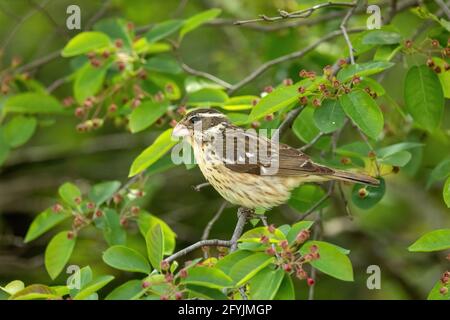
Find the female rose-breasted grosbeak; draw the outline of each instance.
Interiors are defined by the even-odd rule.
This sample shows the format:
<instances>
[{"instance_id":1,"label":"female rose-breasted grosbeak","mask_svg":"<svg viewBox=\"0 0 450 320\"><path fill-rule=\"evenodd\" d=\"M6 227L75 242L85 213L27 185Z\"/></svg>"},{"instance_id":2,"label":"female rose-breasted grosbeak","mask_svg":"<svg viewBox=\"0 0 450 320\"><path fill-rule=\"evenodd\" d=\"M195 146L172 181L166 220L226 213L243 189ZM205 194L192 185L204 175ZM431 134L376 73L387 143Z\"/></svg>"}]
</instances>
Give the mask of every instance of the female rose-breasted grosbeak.
<instances>
[{"instance_id":1,"label":"female rose-breasted grosbeak","mask_svg":"<svg viewBox=\"0 0 450 320\"><path fill-rule=\"evenodd\" d=\"M249 209L262 208L268 209L286 202L289 198L292 190L303 183L336 180L355 182L371 185L379 185L379 180L364 174L338 170L314 163L307 155L294 148L257 134L254 130L245 130L232 124L225 115L214 109L197 109L188 113L175 127L172 136L177 137L185 137L192 147L198 166L209 183L229 202Z\"/></svg>"}]
</instances>

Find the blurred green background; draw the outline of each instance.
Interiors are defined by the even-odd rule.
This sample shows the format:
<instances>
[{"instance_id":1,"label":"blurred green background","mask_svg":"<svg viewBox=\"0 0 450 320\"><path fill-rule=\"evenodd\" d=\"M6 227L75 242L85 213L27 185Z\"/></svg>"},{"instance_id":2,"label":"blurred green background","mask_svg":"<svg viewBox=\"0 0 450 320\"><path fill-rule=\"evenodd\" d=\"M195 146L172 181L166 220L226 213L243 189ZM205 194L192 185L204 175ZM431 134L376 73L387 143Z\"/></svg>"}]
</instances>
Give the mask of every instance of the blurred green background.
<instances>
[{"instance_id":1,"label":"blurred green background","mask_svg":"<svg viewBox=\"0 0 450 320\"><path fill-rule=\"evenodd\" d=\"M206 71L232 83L237 82L263 63L280 55L299 50L325 34L339 28L340 19L330 19L316 25L268 31L232 25L232 21L257 17L261 12L273 16L278 8L291 10L310 6L321 1L267 0L203 0L181 1L171 0L55 1L0 0L0 38L1 52L0 69L6 68L14 57L29 62L62 48L78 31L65 29L67 5L76 4L81 8L83 29L102 9L104 17L120 17L134 23L137 28L176 17L188 17L209 8L223 8L221 20L190 33L182 44L181 53L185 62L194 68ZM316 298L345 299L423 299L448 265L443 253L421 254L408 252L406 248L423 233L450 225L450 213L442 200L442 184L438 183L426 191L425 184L432 168L450 154L449 140L438 136L423 136L417 135L426 146L414 155L419 167L414 176L405 171L387 177L387 194L376 207L365 211L352 207L353 220L348 217L339 197L332 198L336 204L324 211L324 239L351 250L350 256L355 270L355 282L344 282L319 274L316 289ZM44 249L54 231L27 245L23 245L23 238L34 216L54 203L57 189L63 182L70 181L82 187L102 180L119 180L125 182L132 161L157 136L158 132L130 134L108 122L100 131L80 134L75 131L76 121L73 117L58 117L41 123L36 135L24 146L14 151L0 170L0 285L19 278L26 283L52 283L43 266ZM176 248L182 248L200 239L204 228L223 201L211 187L196 192L190 187L205 181L197 167L187 171L182 165L151 177L142 207L166 221L178 235ZM341 36L322 45L304 57L272 68L238 92L244 94L259 94L265 86L277 84L288 76L296 80L300 69L320 71L322 67L346 56L347 49ZM96 273L117 274L110 287L123 283L131 274L119 273L102 262L101 254L107 247L100 234L90 229L82 233L70 262L81 266L89 264ZM59 57L32 71L32 76L47 86L71 72L69 60ZM381 82L399 104L403 105L403 81L406 70L399 65L388 71ZM215 238L230 238L236 219L236 208L229 206L210 234ZM406 10L395 17L393 23L406 38L422 24L421 20ZM299 214L282 205L268 214L271 223L278 225L295 222ZM366 287L367 267L374 264L380 266L382 274L381 290L370 290ZM68 83L58 88L53 94L61 99L72 94ZM359 140L350 129L343 133L342 143ZM297 282L297 298L307 298L307 286ZM361 14L351 20L354 26L364 26L367 15ZM288 143L298 147L302 144L292 134L285 137ZM450 131L448 104L443 127ZM314 14L313 18L329 13L334 9L327 9ZM63 283L67 275L63 274L53 283ZM36 10L35 3L42 3L46 11Z\"/></svg>"}]
</instances>

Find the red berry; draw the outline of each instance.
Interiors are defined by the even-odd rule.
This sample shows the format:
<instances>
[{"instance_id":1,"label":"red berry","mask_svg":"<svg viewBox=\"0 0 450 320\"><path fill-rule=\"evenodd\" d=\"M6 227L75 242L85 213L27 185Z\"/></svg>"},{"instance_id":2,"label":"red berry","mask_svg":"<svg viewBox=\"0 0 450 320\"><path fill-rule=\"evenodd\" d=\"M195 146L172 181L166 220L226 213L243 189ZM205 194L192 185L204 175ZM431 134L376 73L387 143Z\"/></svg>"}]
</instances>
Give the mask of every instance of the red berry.
<instances>
[{"instance_id":1,"label":"red berry","mask_svg":"<svg viewBox=\"0 0 450 320\"><path fill-rule=\"evenodd\" d=\"M88 202L87 204L87 208L90 210L94 209L95 207L95 203L91 202Z\"/></svg>"},{"instance_id":2,"label":"red berry","mask_svg":"<svg viewBox=\"0 0 450 320\"><path fill-rule=\"evenodd\" d=\"M251 123L251 127L254 129L256 129L260 127L260 123L256 121Z\"/></svg>"},{"instance_id":3,"label":"red berry","mask_svg":"<svg viewBox=\"0 0 450 320\"><path fill-rule=\"evenodd\" d=\"M67 238L69 239L73 239L75 235L73 231L68 231L67 234Z\"/></svg>"},{"instance_id":4,"label":"red berry","mask_svg":"<svg viewBox=\"0 0 450 320\"><path fill-rule=\"evenodd\" d=\"M253 99L252 102L252 106L254 106L258 104L259 100L260 99Z\"/></svg>"},{"instance_id":5,"label":"red berry","mask_svg":"<svg viewBox=\"0 0 450 320\"><path fill-rule=\"evenodd\" d=\"M161 269L165 271L169 269L170 265L168 261L164 260L162 260L160 264L161 268Z\"/></svg>"},{"instance_id":6,"label":"red berry","mask_svg":"<svg viewBox=\"0 0 450 320\"><path fill-rule=\"evenodd\" d=\"M137 98L135 99L133 99L131 106L132 109L134 109L138 107L141 103L141 100Z\"/></svg>"},{"instance_id":7,"label":"red berry","mask_svg":"<svg viewBox=\"0 0 450 320\"><path fill-rule=\"evenodd\" d=\"M411 40L406 40L405 43L405 47L407 48L411 48L413 43L412 42Z\"/></svg>"},{"instance_id":8,"label":"red berry","mask_svg":"<svg viewBox=\"0 0 450 320\"><path fill-rule=\"evenodd\" d=\"M340 160L341 163L345 165L348 164L352 163L351 162L350 158L346 157L342 157Z\"/></svg>"},{"instance_id":9,"label":"red berry","mask_svg":"<svg viewBox=\"0 0 450 320\"><path fill-rule=\"evenodd\" d=\"M108 112L111 113L113 113L117 111L117 105L113 103L108 107Z\"/></svg>"},{"instance_id":10,"label":"red berry","mask_svg":"<svg viewBox=\"0 0 450 320\"><path fill-rule=\"evenodd\" d=\"M186 278L188 275L187 270L184 268L180 270L179 275L181 278Z\"/></svg>"},{"instance_id":11,"label":"red berry","mask_svg":"<svg viewBox=\"0 0 450 320\"><path fill-rule=\"evenodd\" d=\"M100 210L96 210L95 213L96 217L101 217L103 214L104 213Z\"/></svg>"},{"instance_id":12,"label":"red berry","mask_svg":"<svg viewBox=\"0 0 450 320\"><path fill-rule=\"evenodd\" d=\"M172 119L169 124L171 127L175 127L178 123L175 119Z\"/></svg>"},{"instance_id":13,"label":"red berry","mask_svg":"<svg viewBox=\"0 0 450 320\"><path fill-rule=\"evenodd\" d=\"M360 83L361 81L361 80L360 76L356 75L354 77L353 75L352 82L355 86L356 85Z\"/></svg>"},{"instance_id":14,"label":"red berry","mask_svg":"<svg viewBox=\"0 0 450 320\"><path fill-rule=\"evenodd\" d=\"M274 119L274 115L273 114L269 114L265 116L265 121L269 121L269 122L273 120Z\"/></svg>"},{"instance_id":15,"label":"red berry","mask_svg":"<svg viewBox=\"0 0 450 320\"><path fill-rule=\"evenodd\" d=\"M298 92L301 94L305 93L306 90L305 87L301 86L298 88Z\"/></svg>"},{"instance_id":16,"label":"red berry","mask_svg":"<svg viewBox=\"0 0 450 320\"><path fill-rule=\"evenodd\" d=\"M304 78L308 76L308 72L307 71L303 69L303 70L300 71L299 74L300 77Z\"/></svg>"},{"instance_id":17,"label":"red berry","mask_svg":"<svg viewBox=\"0 0 450 320\"><path fill-rule=\"evenodd\" d=\"M128 220L124 217L123 216L120 220L120 225L124 227L126 227L128 224Z\"/></svg>"},{"instance_id":18,"label":"red berry","mask_svg":"<svg viewBox=\"0 0 450 320\"><path fill-rule=\"evenodd\" d=\"M310 234L309 230L301 230L296 237L296 242L299 244L303 243L309 238Z\"/></svg>"},{"instance_id":19,"label":"red berry","mask_svg":"<svg viewBox=\"0 0 450 320\"><path fill-rule=\"evenodd\" d=\"M145 280L142 284L142 288L145 288L143 289L150 287L151 286L150 282L146 281Z\"/></svg>"},{"instance_id":20,"label":"red berry","mask_svg":"<svg viewBox=\"0 0 450 320\"><path fill-rule=\"evenodd\" d=\"M54 204L52 207L52 211L55 213L59 213L64 209L62 205L58 203Z\"/></svg>"},{"instance_id":21,"label":"red berry","mask_svg":"<svg viewBox=\"0 0 450 320\"><path fill-rule=\"evenodd\" d=\"M132 206L130 211L131 211L132 214L135 215L139 214L140 210L140 207L136 206Z\"/></svg>"},{"instance_id":22,"label":"red berry","mask_svg":"<svg viewBox=\"0 0 450 320\"><path fill-rule=\"evenodd\" d=\"M439 47L440 45L439 46L439 41L435 39L434 38L431 42L432 46L435 47Z\"/></svg>"},{"instance_id":23,"label":"red berry","mask_svg":"<svg viewBox=\"0 0 450 320\"><path fill-rule=\"evenodd\" d=\"M162 300L168 300L169 299L168 295L161 295L160 298Z\"/></svg>"},{"instance_id":24,"label":"red berry","mask_svg":"<svg viewBox=\"0 0 450 320\"><path fill-rule=\"evenodd\" d=\"M308 274L307 273L304 269L300 268L298 268L296 272L296 277L301 280L308 278Z\"/></svg>"},{"instance_id":25,"label":"red berry","mask_svg":"<svg viewBox=\"0 0 450 320\"><path fill-rule=\"evenodd\" d=\"M289 78L283 80L283 84L286 86L291 86L293 84L293 80Z\"/></svg>"},{"instance_id":26,"label":"red berry","mask_svg":"<svg viewBox=\"0 0 450 320\"><path fill-rule=\"evenodd\" d=\"M300 97L299 101L301 105L307 105L308 101L308 98L305 96L301 96L303 97Z\"/></svg>"},{"instance_id":27,"label":"red berry","mask_svg":"<svg viewBox=\"0 0 450 320\"><path fill-rule=\"evenodd\" d=\"M63 104L65 107L69 107L69 106L73 105L74 101L73 97L70 96L63 99Z\"/></svg>"},{"instance_id":28,"label":"red berry","mask_svg":"<svg viewBox=\"0 0 450 320\"><path fill-rule=\"evenodd\" d=\"M81 204L82 200L82 198L80 197L76 197L74 200L74 201L77 205Z\"/></svg>"},{"instance_id":29,"label":"red berry","mask_svg":"<svg viewBox=\"0 0 450 320\"><path fill-rule=\"evenodd\" d=\"M439 294L446 295L448 292L448 288L446 287L442 287L443 288L440 288L439 292L441 293Z\"/></svg>"},{"instance_id":30,"label":"red berry","mask_svg":"<svg viewBox=\"0 0 450 320\"><path fill-rule=\"evenodd\" d=\"M174 278L173 274L169 273L168 272L165 276L165 280L167 283L171 283L174 279Z\"/></svg>"},{"instance_id":31,"label":"red berry","mask_svg":"<svg viewBox=\"0 0 450 320\"><path fill-rule=\"evenodd\" d=\"M316 245L312 245L310 248L310 252L313 253L319 252L318 251L318 246Z\"/></svg>"},{"instance_id":32,"label":"red berry","mask_svg":"<svg viewBox=\"0 0 450 320\"><path fill-rule=\"evenodd\" d=\"M123 40L121 39L116 39L114 42L115 46L118 48L122 48L123 46Z\"/></svg>"},{"instance_id":33,"label":"red berry","mask_svg":"<svg viewBox=\"0 0 450 320\"><path fill-rule=\"evenodd\" d=\"M286 250L288 247L289 249L289 244L287 240L283 240L279 243L281 247L282 248Z\"/></svg>"},{"instance_id":34,"label":"red berry","mask_svg":"<svg viewBox=\"0 0 450 320\"><path fill-rule=\"evenodd\" d=\"M175 298L176 300L180 300L184 297L183 296L182 292L176 292L175 294Z\"/></svg>"},{"instance_id":35,"label":"red berry","mask_svg":"<svg viewBox=\"0 0 450 320\"><path fill-rule=\"evenodd\" d=\"M310 278L308 278L307 281L307 285L309 286L313 286L315 283L314 279Z\"/></svg>"},{"instance_id":36,"label":"red berry","mask_svg":"<svg viewBox=\"0 0 450 320\"><path fill-rule=\"evenodd\" d=\"M262 237L261 235L260 242L260 243L265 244L269 243L269 238L267 236L263 235Z\"/></svg>"},{"instance_id":37,"label":"red berry","mask_svg":"<svg viewBox=\"0 0 450 320\"><path fill-rule=\"evenodd\" d=\"M292 270L292 268L290 264L285 263L284 265L283 263L283 267L282 265L284 271L289 272L293 271Z\"/></svg>"},{"instance_id":38,"label":"red berry","mask_svg":"<svg viewBox=\"0 0 450 320\"><path fill-rule=\"evenodd\" d=\"M313 103L312 101L313 106L318 107L322 104L321 103L320 99L317 98L313 99Z\"/></svg>"},{"instance_id":39,"label":"red berry","mask_svg":"<svg viewBox=\"0 0 450 320\"><path fill-rule=\"evenodd\" d=\"M77 108L76 108L74 113L76 117L80 118L84 116L85 112L85 109L80 107L79 107Z\"/></svg>"},{"instance_id":40,"label":"red berry","mask_svg":"<svg viewBox=\"0 0 450 320\"><path fill-rule=\"evenodd\" d=\"M367 189L364 186L362 189L361 187L358 191L358 195L360 198L364 198L367 197L368 193Z\"/></svg>"},{"instance_id":41,"label":"red berry","mask_svg":"<svg viewBox=\"0 0 450 320\"><path fill-rule=\"evenodd\" d=\"M426 62L427 66L431 68L433 68L435 65L434 61L430 58L428 58Z\"/></svg>"},{"instance_id":42,"label":"red berry","mask_svg":"<svg viewBox=\"0 0 450 320\"><path fill-rule=\"evenodd\" d=\"M123 71L124 70L126 66L124 62L123 61L119 61L117 62L117 66L119 70L119 71Z\"/></svg>"},{"instance_id":43,"label":"red berry","mask_svg":"<svg viewBox=\"0 0 450 320\"><path fill-rule=\"evenodd\" d=\"M182 105L183 106L179 106L177 109L177 113L181 115L185 115L187 112L186 106Z\"/></svg>"},{"instance_id":44,"label":"red berry","mask_svg":"<svg viewBox=\"0 0 450 320\"><path fill-rule=\"evenodd\" d=\"M346 59L341 59L343 58L339 59L338 64L338 65L342 67L343 66L347 64L347 63Z\"/></svg>"},{"instance_id":45,"label":"red berry","mask_svg":"<svg viewBox=\"0 0 450 320\"><path fill-rule=\"evenodd\" d=\"M115 194L113 197L113 201L115 204L119 204L123 199L121 195L119 194Z\"/></svg>"},{"instance_id":46,"label":"red berry","mask_svg":"<svg viewBox=\"0 0 450 320\"><path fill-rule=\"evenodd\" d=\"M92 67L97 68L101 65L101 61L99 59L93 58L95 59L90 60L90 62L92 66Z\"/></svg>"},{"instance_id":47,"label":"red berry","mask_svg":"<svg viewBox=\"0 0 450 320\"><path fill-rule=\"evenodd\" d=\"M110 56L110 52L106 50L102 52L102 57L106 59Z\"/></svg>"},{"instance_id":48,"label":"red berry","mask_svg":"<svg viewBox=\"0 0 450 320\"><path fill-rule=\"evenodd\" d=\"M272 86L268 86L264 88L264 92L269 93L271 93L273 91L273 87Z\"/></svg>"},{"instance_id":49,"label":"red berry","mask_svg":"<svg viewBox=\"0 0 450 320\"><path fill-rule=\"evenodd\" d=\"M271 255L269 256L273 256L277 253L276 252L272 246L271 246L265 250L266 254Z\"/></svg>"},{"instance_id":50,"label":"red berry","mask_svg":"<svg viewBox=\"0 0 450 320\"><path fill-rule=\"evenodd\" d=\"M127 25L127 27L128 31L132 31L134 28L134 24L132 22L128 22Z\"/></svg>"},{"instance_id":51,"label":"red berry","mask_svg":"<svg viewBox=\"0 0 450 320\"><path fill-rule=\"evenodd\" d=\"M270 224L268 227L268 231L273 234L274 233L276 229L274 224Z\"/></svg>"}]
</instances>

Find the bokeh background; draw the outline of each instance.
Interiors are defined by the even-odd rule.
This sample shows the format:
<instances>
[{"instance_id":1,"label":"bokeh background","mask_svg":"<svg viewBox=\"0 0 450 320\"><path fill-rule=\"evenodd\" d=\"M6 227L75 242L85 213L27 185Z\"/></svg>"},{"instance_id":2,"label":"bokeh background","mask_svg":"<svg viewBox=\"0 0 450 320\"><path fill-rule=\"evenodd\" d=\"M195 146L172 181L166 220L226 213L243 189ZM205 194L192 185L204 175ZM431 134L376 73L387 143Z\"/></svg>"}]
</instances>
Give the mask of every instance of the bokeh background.
<instances>
[{"instance_id":1,"label":"bokeh background","mask_svg":"<svg viewBox=\"0 0 450 320\"><path fill-rule=\"evenodd\" d=\"M83 29L99 12L105 17L120 17L132 22L139 28L175 17L187 17L209 8L223 8L222 18L189 34L180 49L186 64L216 75L232 83L239 81L264 62L284 54L301 49L319 37L339 28L340 19L328 19L315 25L280 29L262 29L231 25L232 21L256 17L262 13L273 15L278 7L289 10L310 6L318 1L272 0L202 0L182 1L136 0L130 1L62 0L54 1L0 0L0 69L6 68L14 56L28 62L61 49L78 31L65 29L67 5L76 4L81 8ZM360 210L351 206L352 218L348 216L339 197L333 197L334 205L324 211L324 239L350 249L356 282L344 282L319 274L316 289L316 298L345 299L423 299L448 265L443 253L423 254L407 252L407 247L423 233L450 225L450 213L442 200L442 183L436 183L426 190L425 185L431 171L441 160L450 155L449 139L437 136L421 137L418 133L418 139L424 139L425 148L414 153L414 163L397 174L386 177L387 191L382 201L371 210ZM82 187L105 180L119 180L125 182L133 160L159 133L147 131L133 135L109 122L99 131L80 134L75 131L76 121L73 117L58 117L41 121L36 135L24 146L14 151L0 169L0 285L18 278L26 283L52 283L43 265L44 248L56 230L24 246L23 238L32 219L40 212L54 203L58 186L69 180ZM147 195L140 205L166 221L178 235L176 248L182 248L196 241L201 237L204 228L223 201L212 188L204 188L198 193L190 187L205 182L199 170L179 166L163 173L152 175L147 185ZM305 69L318 71L347 54L344 40L339 37L322 45L303 58L276 66L238 92L245 94L259 94L265 86L275 84L288 77L298 80L298 70ZM81 266L89 264L96 273L108 273L117 275L110 288L123 282L132 275L115 271L102 262L100 253L108 247L99 233L85 230L80 238L70 262ZM71 72L70 61L59 56L31 72L33 76L47 86ZM403 106L403 81L406 70L400 66L392 69L380 81L389 91L399 105ZM210 234L215 238L230 238L236 219L236 207L229 206ZM406 10L394 18L393 23L407 39L424 22ZM295 222L299 214L285 205L269 212L269 220L277 225ZM370 290L366 287L367 267L372 264L379 265L382 273L381 290ZM61 99L72 94L68 83L59 87L53 94ZM297 298L307 298L307 286L297 282ZM359 139L349 130L343 133L342 143ZM366 15L358 14L350 25L365 25ZM292 134L285 140L296 147L302 145ZM443 128L450 130L450 113L446 112ZM330 9L314 14L312 19L334 11ZM64 274L53 283L65 282ZM36 4L42 5L44 10L37 9Z\"/></svg>"}]
</instances>

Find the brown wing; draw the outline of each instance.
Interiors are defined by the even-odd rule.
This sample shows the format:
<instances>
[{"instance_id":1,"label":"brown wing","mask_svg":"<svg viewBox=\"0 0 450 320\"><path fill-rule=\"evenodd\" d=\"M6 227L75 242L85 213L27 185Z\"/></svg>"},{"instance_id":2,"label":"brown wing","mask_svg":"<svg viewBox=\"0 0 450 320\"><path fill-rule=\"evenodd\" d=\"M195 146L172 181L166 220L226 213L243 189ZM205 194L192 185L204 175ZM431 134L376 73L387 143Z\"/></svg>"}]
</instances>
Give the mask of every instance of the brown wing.
<instances>
[{"instance_id":1,"label":"brown wing","mask_svg":"<svg viewBox=\"0 0 450 320\"><path fill-rule=\"evenodd\" d=\"M245 131L237 127L232 128L224 133L223 142L223 150L232 146L234 149L230 156L229 152L224 162L226 167L233 171L258 175L294 176L303 175L328 175L333 173L333 170L313 163L307 155L285 144L278 144L263 136L259 136L253 131ZM238 141L243 142L239 148ZM233 144L229 143L233 140Z\"/></svg>"}]
</instances>

